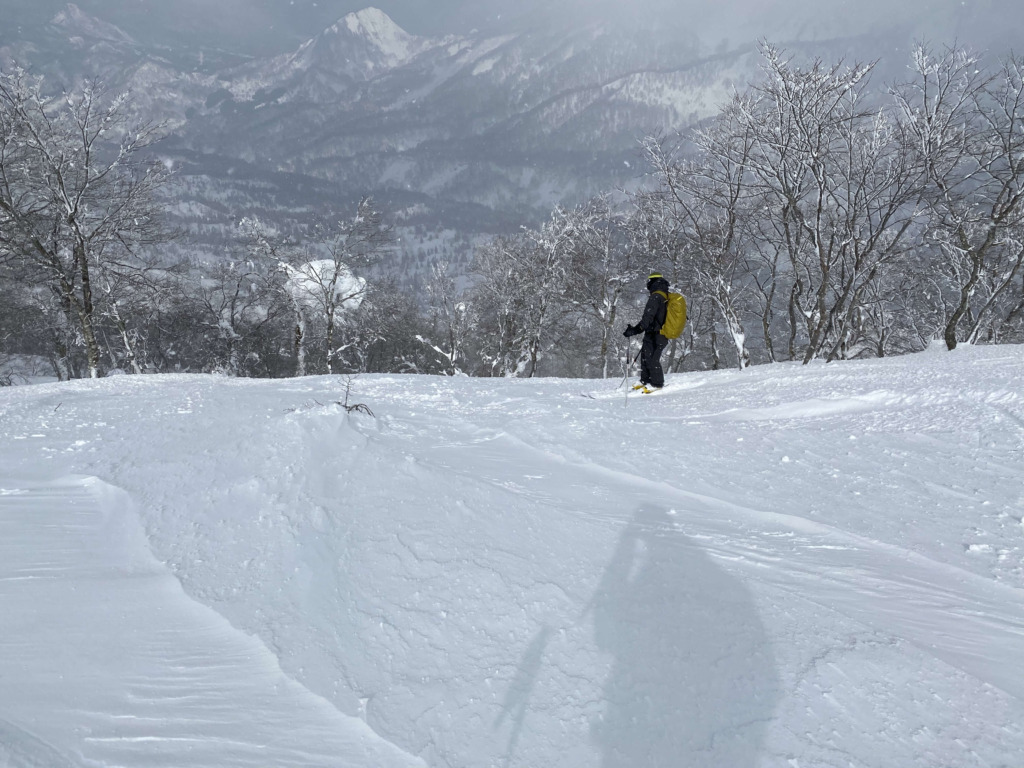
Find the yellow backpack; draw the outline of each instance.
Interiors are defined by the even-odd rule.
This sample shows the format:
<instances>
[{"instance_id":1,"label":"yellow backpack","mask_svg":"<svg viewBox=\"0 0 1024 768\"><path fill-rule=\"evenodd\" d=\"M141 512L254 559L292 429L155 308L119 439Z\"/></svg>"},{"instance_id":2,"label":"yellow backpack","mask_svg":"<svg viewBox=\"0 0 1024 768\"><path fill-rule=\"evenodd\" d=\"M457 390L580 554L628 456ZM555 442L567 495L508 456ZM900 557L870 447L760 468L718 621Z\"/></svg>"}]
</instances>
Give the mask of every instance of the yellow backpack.
<instances>
[{"instance_id":1,"label":"yellow backpack","mask_svg":"<svg viewBox=\"0 0 1024 768\"><path fill-rule=\"evenodd\" d=\"M681 294L674 292L655 291L660 295L664 297L667 303L666 318L660 332L664 336L669 339L676 339L681 335L687 320L687 307L685 299Z\"/></svg>"}]
</instances>

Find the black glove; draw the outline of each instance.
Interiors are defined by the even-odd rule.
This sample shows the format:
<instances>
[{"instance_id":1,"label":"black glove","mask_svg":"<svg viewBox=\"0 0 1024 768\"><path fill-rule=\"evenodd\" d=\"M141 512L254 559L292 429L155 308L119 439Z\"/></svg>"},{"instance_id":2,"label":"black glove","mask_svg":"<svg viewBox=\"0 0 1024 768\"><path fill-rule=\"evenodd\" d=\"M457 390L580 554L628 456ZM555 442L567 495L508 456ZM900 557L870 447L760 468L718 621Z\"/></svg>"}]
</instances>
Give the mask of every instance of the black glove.
<instances>
[{"instance_id":1,"label":"black glove","mask_svg":"<svg viewBox=\"0 0 1024 768\"><path fill-rule=\"evenodd\" d=\"M624 331L623 335L628 338L638 334L642 332L640 329L632 325L628 325Z\"/></svg>"}]
</instances>

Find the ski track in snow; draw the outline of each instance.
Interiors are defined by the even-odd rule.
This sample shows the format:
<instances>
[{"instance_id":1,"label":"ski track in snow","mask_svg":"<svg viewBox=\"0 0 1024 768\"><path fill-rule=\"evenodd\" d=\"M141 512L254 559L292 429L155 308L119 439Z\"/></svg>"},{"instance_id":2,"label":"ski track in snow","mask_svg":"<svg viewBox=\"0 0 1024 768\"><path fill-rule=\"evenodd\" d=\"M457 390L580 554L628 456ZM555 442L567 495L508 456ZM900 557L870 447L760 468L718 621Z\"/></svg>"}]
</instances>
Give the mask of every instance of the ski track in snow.
<instances>
[{"instance_id":1,"label":"ski track in snow","mask_svg":"<svg viewBox=\"0 0 1024 768\"><path fill-rule=\"evenodd\" d=\"M1012 766L1024 748L1024 347L1001 347L869 362L676 375L656 397L625 395L610 382L506 381L369 376L356 379L355 400L369 404L377 418L347 416L337 404L339 380L324 377L268 383L178 375L0 390L0 617L15 617L0 642L0 765L160 765L171 754L176 765L350 765L512 766L812 766Z\"/></svg>"}]
</instances>

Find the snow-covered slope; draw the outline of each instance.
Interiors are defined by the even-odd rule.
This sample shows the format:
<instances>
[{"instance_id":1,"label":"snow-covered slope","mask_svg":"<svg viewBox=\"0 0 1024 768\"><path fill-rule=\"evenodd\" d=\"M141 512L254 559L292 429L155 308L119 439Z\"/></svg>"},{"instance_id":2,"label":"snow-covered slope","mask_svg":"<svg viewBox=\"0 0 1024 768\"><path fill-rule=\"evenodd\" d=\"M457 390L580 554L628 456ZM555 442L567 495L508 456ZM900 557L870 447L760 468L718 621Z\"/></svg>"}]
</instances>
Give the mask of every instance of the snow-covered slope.
<instances>
[{"instance_id":1,"label":"snow-covered slope","mask_svg":"<svg viewBox=\"0 0 1024 768\"><path fill-rule=\"evenodd\" d=\"M1017 765L1024 741L1024 347L989 347L865 362L677 375L660 395L625 397L613 382L484 380L369 376L352 380L349 405L363 403L373 414L345 413L343 378L249 381L196 376L135 377L0 389L0 765L232 765L626 766L956 768Z\"/></svg>"}]
</instances>

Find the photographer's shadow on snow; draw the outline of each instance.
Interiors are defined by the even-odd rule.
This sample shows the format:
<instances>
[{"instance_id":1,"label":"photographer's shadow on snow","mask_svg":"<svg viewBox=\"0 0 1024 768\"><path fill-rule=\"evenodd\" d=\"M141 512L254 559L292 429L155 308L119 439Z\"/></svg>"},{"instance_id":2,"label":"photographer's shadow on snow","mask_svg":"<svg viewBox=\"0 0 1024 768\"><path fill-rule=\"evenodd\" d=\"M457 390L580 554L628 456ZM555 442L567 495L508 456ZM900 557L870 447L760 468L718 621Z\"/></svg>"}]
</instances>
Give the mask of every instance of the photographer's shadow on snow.
<instances>
[{"instance_id":1,"label":"photographer's shadow on snow","mask_svg":"<svg viewBox=\"0 0 1024 768\"><path fill-rule=\"evenodd\" d=\"M591 734L602 755L601 768L751 768L758 764L765 733L779 697L779 682L769 641L750 594L739 580L727 573L677 527L666 510L650 505L641 507L621 537L613 557L594 596L591 606L597 647L612 656L612 668L604 686L604 714L591 725Z\"/></svg>"}]
</instances>

